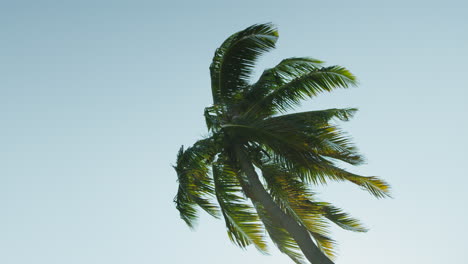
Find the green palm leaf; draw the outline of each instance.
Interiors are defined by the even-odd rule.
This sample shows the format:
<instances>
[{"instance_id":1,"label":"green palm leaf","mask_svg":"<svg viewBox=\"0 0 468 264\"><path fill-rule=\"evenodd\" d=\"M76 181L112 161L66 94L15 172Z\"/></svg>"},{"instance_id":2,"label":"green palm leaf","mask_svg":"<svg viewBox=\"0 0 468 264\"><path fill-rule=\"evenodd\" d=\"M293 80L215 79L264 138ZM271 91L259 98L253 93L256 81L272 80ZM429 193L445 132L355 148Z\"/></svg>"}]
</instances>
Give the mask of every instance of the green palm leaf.
<instances>
[{"instance_id":1,"label":"green palm leaf","mask_svg":"<svg viewBox=\"0 0 468 264\"><path fill-rule=\"evenodd\" d=\"M230 239L237 245L243 248L253 243L259 251L266 253L267 247L265 239L263 235L264 233L263 226L260 221L258 216L253 208L247 203L246 199L241 196L242 192L241 186L236 176L236 172L227 165L213 165L213 175L215 184L216 196L223 214Z\"/></svg>"},{"instance_id":2,"label":"green palm leaf","mask_svg":"<svg viewBox=\"0 0 468 264\"><path fill-rule=\"evenodd\" d=\"M329 233L329 226L324 217L324 209L317 203L312 203L313 195L304 183L299 180L297 176L278 166L273 164L268 165L264 164L261 167L262 173L267 183L270 192L272 196L285 212L293 217L310 231L312 236L316 241L320 249L331 258L335 257L335 252L334 248L335 242L326 235Z\"/></svg>"},{"instance_id":3,"label":"green palm leaf","mask_svg":"<svg viewBox=\"0 0 468 264\"><path fill-rule=\"evenodd\" d=\"M288 232L288 231L276 224L259 203L254 203L257 210L258 214L262 220L269 235L271 239L275 244L280 251L290 257L295 263L300 264L304 264L304 257L298 245Z\"/></svg>"},{"instance_id":4,"label":"green palm leaf","mask_svg":"<svg viewBox=\"0 0 468 264\"><path fill-rule=\"evenodd\" d=\"M342 211L341 209L336 207L329 203L323 202L312 202L313 205L319 207L322 213L326 218L340 227L344 229L356 232L367 232L368 230L359 220L352 217L348 214Z\"/></svg>"},{"instance_id":5,"label":"green palm leaf","mask_svg":"<svg viewBox=\"0 0 468 264\"><path fill-rule=\"evenodd\" d=\"M331 161L326 158L327 156L345 161L354 164L363 161L359 154L355 154L355 147L350 143L349 139L337 132L337 128L333 126L318 129L313 133L306 134L298 132L291 126L285 125L286 122L275 122L261 121L250 125L240 125L230 124L223 126L226 130L237 135L243 140L259 143L272 152L272 156L276 157L276 162L285 164L289 169L301 171L302 175L307 175L303 178L313 183L325 183L329 180L349 181L358 185L365 189L378 198L389 197L389 185L376 177L365 177L350 173L333 165Z\"/></svg>"},{"instance_id":6,"label":"green palm leaf","mask_svg":"<svg viewBox=\"0 0 468 264\"><path fill-rule=\"evenodd\" d=\"M322 156L343 161L355 165L364 162L364 158L357 152L357 150L347 137L340 134L338 129L334 126L322 125L324 123L320 119L322 113L305 113L301 114L288 116L281 116L253 122L249 124L245 124L240 120L235 124L227 124L222 126L225 131L231 133L235 134L241 139L253 143L262 145L285 157L293 155L297 158L302 157L303 162L310 162L312 157L317 162L324 162ZM311 122L311 120L307 120L307 115L314 116L317 122Z\"/></svg>"},{"instance_id":7,"label":"green palm leaf","mask_svg":"<svg viewBox=\"0 0 468 264\"><path fill-rule=\"evenodd\" d=\"M174 168L177 173L179 185L178 191L174 200L176 207L179 211L182 219L186 222L189 227L193 228L197 218L197 213L196 206L199 206L211 215L217 218L219 217L219 211L218 206L211 201L214 197L214 185L209 173L210 173L209 165L215 154L215 144L213 139L209 139L201 140L186 150L181 147L177 156L177 162Z\"/></svg>"},{"instance_id":8,"label":"green palm leaf","mask_svg":"<svg viewBox=\"0 0 468 264\"><path fill-rule=\"evenodd\" d=\"M356 85L356 78L346 68L339 66L330 66L317 69L312 69L308 72L291 80L282 78L279 78L274 85L269 93L263 97L256 103L251 106L247 112L260 112L269 114L279 112L284 112L298 106L301 101L307 98L314 97L321 93L326 91L329 92L337 88L347 88Z\"/></svg>"},{"instance_id":9,"label":"green palm leaf","mask_svg":"<svg viewBox=\"0 0 468 264\"><path fill-rule=\"evenodd\" d=\"M255 63L259 56L275 47L278 36L276 28L271 24L257 24L236 33L227 39L216 51L210 69L212 84L212 91L214 104L224 101L228 102L236 92L246 87Z\"/></svg>"},{"instance_id":10,"label":"green palm leaf","mask_svg":"<svg viewBox=\"0 0 468 264\"><path fill-rule=\"evenodd\" d=\"M329 121L334 117L343 121L348 121L358 109L352 108L344 109L329 109L325 110L304 112L285 115L269 118L252 124L270 132L270 134L282 134L277 136L288 139L300 140L292 145L298 145L310 152L316 153L318 155L325 156L343 161L355 165L364 162L364 158L358 154L355 147L345 135L334 126L329 125Z\"/></svg>"},{"instance_id":11,"label":"green palm leaf","mask_svg":"<svg viewBox=\"0 0 468 264\"><path fill-rule=\"evenodd\" d=\"M329 180L336 181L348 181L359 186L377 198L391 197L389 184L383 180L375 176L363 176L352 173L326 162L316 163L309 162L305 164L304 163L300 164L296 163L295 165L289 164L288 166L301 175L303 180L316 184L326 184Z\"/></svg>"},{"instance_id":12,"label":"green palm leaf","mask_svg":"<svg viewBox=\"0 0 468 264\"><path fill-rule=\"evenodd\" d=\"M250 104L263 97L277 87L284 84L309 72L320 68L323 62L312 58L289 58L281 61L279 64L272 68L265 70L262 74L257 82L248 89L245 93L245 98L246 102Z\"/></svg>"}]
</instances>

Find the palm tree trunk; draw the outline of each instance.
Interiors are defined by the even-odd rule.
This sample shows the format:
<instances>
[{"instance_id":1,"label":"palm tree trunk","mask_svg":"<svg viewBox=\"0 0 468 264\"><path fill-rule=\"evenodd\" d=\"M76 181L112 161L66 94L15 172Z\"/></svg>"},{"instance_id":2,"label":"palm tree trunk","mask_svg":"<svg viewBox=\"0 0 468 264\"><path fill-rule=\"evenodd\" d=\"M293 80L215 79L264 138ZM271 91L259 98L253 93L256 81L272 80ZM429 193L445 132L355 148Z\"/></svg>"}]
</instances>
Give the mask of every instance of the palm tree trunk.
<instances>
[{"instance_id":1,"label":"palm tree trunk","mask_svg":"<svg viewBox=\"0 0 468 264\"><path fill-rule=\"evenodd\" d=\"M270 195L265 189L258 176L252 163L247 156L240 145L236 144L234 147L235 154L239 162L240 167L247 177L248 187L247 196L254 201L262 205L267 213L272 219L277 224L286 230L294 239L307 259L313 264L334 264L316 245L313 241L307 229L303 226L299 224L290 216L285 213L274 201Z\"/></svg>"}]
</instances>

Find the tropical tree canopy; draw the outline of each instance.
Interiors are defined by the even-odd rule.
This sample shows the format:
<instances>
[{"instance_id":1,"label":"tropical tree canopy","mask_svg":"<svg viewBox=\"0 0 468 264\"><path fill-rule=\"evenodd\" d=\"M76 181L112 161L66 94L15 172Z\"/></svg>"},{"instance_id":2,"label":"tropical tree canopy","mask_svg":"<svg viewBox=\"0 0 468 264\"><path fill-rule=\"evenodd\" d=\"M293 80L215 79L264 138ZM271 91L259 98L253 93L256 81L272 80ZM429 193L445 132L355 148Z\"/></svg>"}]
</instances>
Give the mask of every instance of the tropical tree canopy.
<instances>
[{"instance_id":1,"label":"tropical tree canopy","mask_svg":"<svg viewBox=\"0 0 468 264\"><path fill-rule=\"evenodd\" d=\"M199 207L215 218L224 218L228 235L232 242L242 248L253 245L261 252L268 252L267 234L279 249L297 263L306 263L306 259L313 264L330 263L335 256L335 241L330 237L329 228L331 223L350 231L363 232L367 230L360 222L335 206L318 198L312 188L318 184L326 184L331 181L349 181L378 198L389 197L389 185L378 177L357 175L337 166L342 162L354 165L362 164L364 159L340 128L335 124L336 120L347 121L357 112L356 108L330 109L293 113L288 112L299 106L301 101L338 88L347 88L356 85L356 77L342 66L324 66L322 61L306 57L286 58L274 67L264 71L256 82L251 82L253 68L258 58L275 47L279 35L273 24L256 24L236 33L226 39L216 51L210 69L213 104L205 108L204 114L209 135L188 148L180 147L175 167L179 185L174 201L182 219L191 227L195 226Z\"/></svg>"}]
</instances>

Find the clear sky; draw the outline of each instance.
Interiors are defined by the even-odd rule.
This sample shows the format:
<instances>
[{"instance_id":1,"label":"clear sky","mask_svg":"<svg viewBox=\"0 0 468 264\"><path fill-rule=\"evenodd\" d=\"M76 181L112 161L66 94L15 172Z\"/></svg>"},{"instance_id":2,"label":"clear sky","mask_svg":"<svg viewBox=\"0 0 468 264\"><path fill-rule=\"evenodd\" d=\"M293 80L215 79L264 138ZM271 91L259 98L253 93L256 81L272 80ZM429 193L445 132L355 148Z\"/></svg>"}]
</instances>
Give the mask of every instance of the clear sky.
<instances>
[{"instance_id":1,"label":"clear sky","mask_svg":"<svg viewBox=\"0 0 468 264\"><path fill-rule=\"evenodd\" d=\"M378 200L352 185L342 183L318 188L321 197L335 203L362 220L371 230L365 235L334 229L334 236L340 243L337 264L392 263L460 263L465 262L468 215L467 198L468 174L466 169L468 124L467 117L468 5L466 1L236 1L73 1L15 1L0 2L0 264L69 264L244 263L292 263L272 247L272 254L264 257L254 249L244 251L234 246L227 237L223 222L202 214L197 231L192 232L179 217L172 201L177 189L176 176L171 166L181 144L189 145L205 134L203 108L212 102L208 69L215 48L229 35L254 23L272 22L279 26L280 37L277 49L261 59L257 73L287 57L310 56L349 68L360 80L360 87L324 95L304 103L299 111L332 107L357 107L361 110L352 121L343 125L366 156L369 163L351 170L366 175L378 175L392 183L394 199Z\"/></svg>"}]
</instances>

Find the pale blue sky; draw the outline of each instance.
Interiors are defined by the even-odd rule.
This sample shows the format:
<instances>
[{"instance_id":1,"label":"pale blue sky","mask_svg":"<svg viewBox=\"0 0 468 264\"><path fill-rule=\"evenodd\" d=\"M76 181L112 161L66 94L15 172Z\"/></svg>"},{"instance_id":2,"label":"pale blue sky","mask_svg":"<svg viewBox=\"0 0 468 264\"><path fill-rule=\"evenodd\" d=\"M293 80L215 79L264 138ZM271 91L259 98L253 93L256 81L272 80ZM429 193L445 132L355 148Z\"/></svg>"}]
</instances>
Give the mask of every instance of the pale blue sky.
<instances>
[{"instance_id":1,"label":"pale blue sky","mask_svg":"<svg viewBox=\"0 0 468 264\"><path fill-rule=\"evenodd\" d=\"M238 263L290 263L289 259L273 249L271 256L263 256L252 249L244 251L234 246L226 235L223 222L202 215L197 232L192 232L179 217L172 201L177 189L176 176L171 167L180 144L189 145L206 133L202 109L211 103L208 67L215 49L227 36L254 23L272 22L278 25L280 34L278 48L260 60L259 72L287 57L308 56L348 67L360 80L360 87L321 96L302 105L301 110L351 106L361 108L355 119L344 125L368 159L368 164L352 170L367 175L378 175L392 183L394 199L377 200L350 184L336 184L318 188L322 197L334 202L365 222L372 229L365 235L334 229L334 237L340 242L338 264L389 263L462 263L466 258L468 176L465 167L468 145L467 99L468 23L468 2L464 1L288 1L176 1L169 3L149 1L16 1L0 2L0 264L75 264Z\"/></svg>"}]
</instances>

